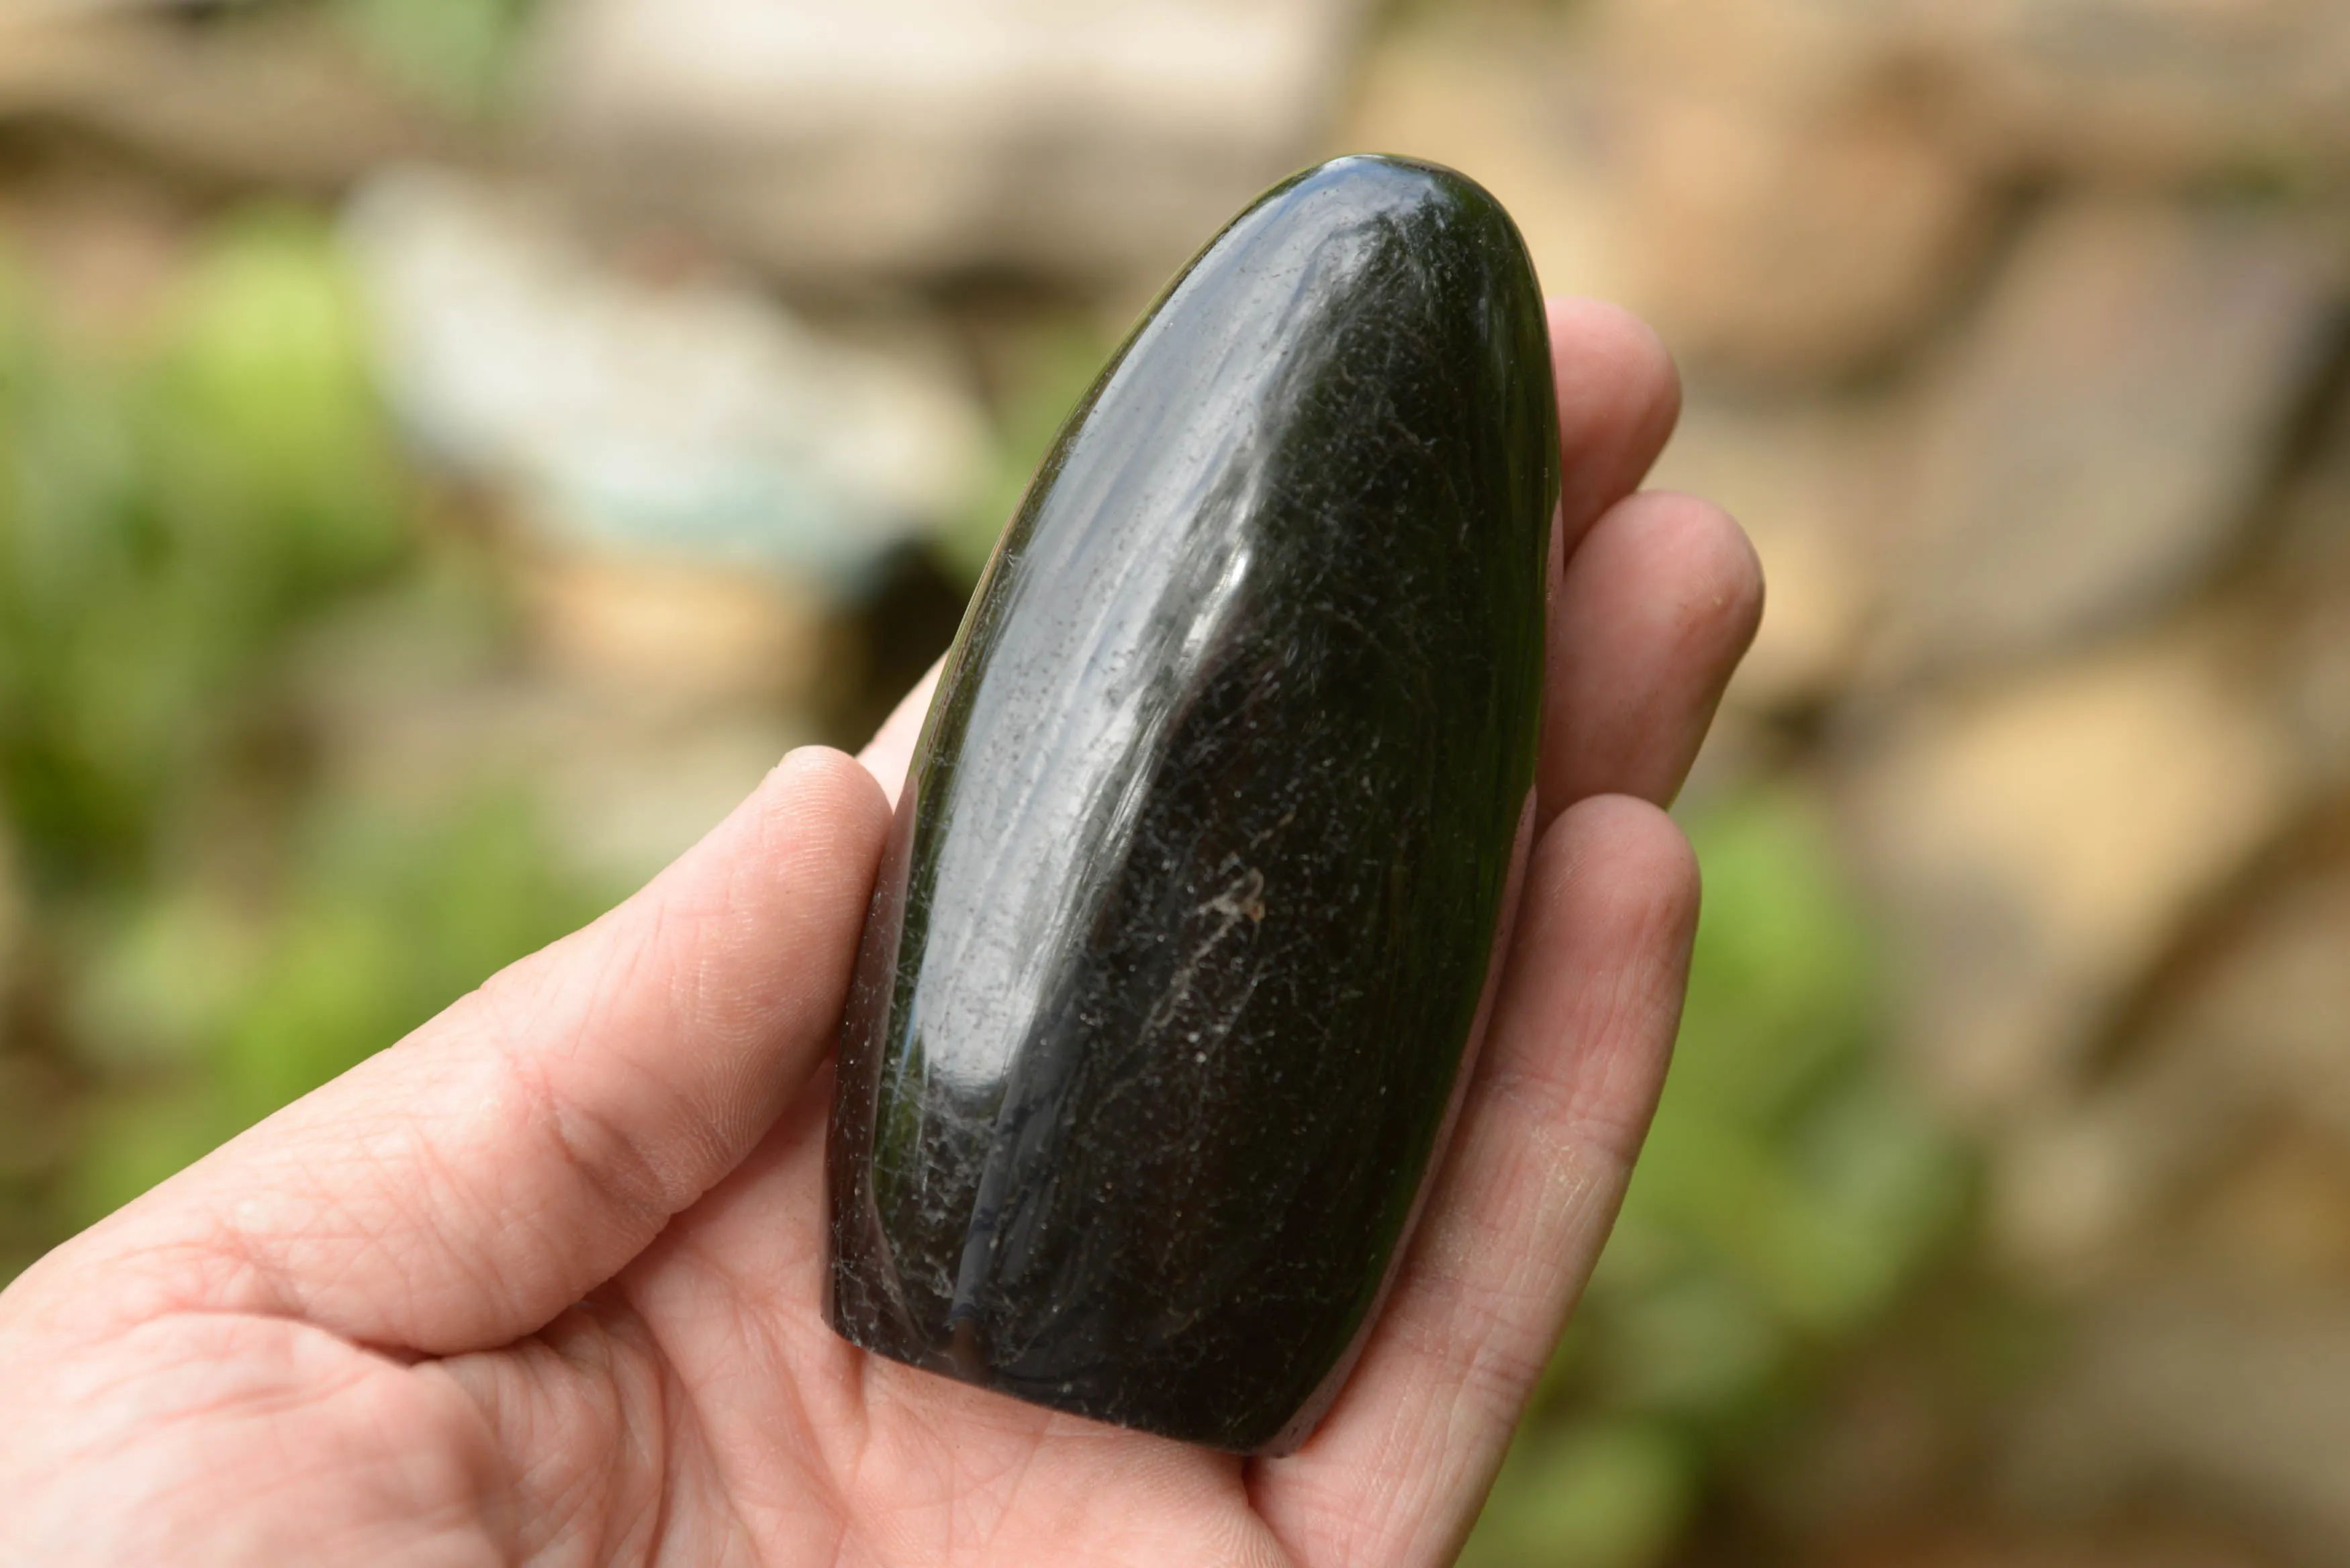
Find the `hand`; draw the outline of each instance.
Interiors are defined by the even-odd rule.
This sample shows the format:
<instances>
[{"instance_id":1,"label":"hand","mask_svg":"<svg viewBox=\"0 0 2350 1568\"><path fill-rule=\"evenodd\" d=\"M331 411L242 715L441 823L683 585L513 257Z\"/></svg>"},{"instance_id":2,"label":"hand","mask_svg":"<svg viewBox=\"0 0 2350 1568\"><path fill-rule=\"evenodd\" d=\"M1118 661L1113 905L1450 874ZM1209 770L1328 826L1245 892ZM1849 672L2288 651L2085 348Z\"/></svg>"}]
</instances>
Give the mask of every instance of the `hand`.
<instances>
[{"instance_id":1,"label":"hand","mask_svg":"<svg viewBox=\"0 0 2350 1568\"><path fill-rule=\"evenodd\" d=\"M1489 1037L1427 1211L1358 1368L1318 1433L1294 1457L1253 1462L1048 1413L858 1353L823 1324L823 1150L833 1041L889 812L927 693L917 691L858 763L816 749L795 753L692 851L597 923L503 972L403 1042L279 1114L38 1262L0 1298L0 1563L588 1563L1405 1565L1447 1562L1460 1544L1613 1217L1675 1033L1699 890L1690 850L1659 807L1677 790L1761 608L1759 568L1732 522L1700 501L1633 490L1672 428L1679 390L1657 339L1614 308L1565 301L1551 307L1566 480L1557 541L1537 831Z\"/></svg>"}]
</instances>

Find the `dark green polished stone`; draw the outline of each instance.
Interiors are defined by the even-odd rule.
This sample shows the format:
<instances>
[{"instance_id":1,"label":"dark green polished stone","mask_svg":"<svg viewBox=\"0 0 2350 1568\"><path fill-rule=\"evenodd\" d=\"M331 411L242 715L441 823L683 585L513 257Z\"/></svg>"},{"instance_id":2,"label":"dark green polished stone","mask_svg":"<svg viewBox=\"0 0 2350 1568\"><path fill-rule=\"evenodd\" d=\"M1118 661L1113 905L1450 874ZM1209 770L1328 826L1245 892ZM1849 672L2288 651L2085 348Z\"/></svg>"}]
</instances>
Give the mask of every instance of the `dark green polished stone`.
<instances>
[{"instance_id":1,"label":"dark green polished stone","mask_svg":"<svg viewBox=\"0 0 2350 1568\"><path fill-rule=\"evenodd\" d=\"M1361 156L1316 167L1262 196L1192 263L1138 327L1070 418L987 570L947 664L905 787L866 932L841 1051L831 1142L831 1322L858 1345L1042 1405L1224 1449L1276 1452L1301 1441L1336 1393L1374 1314L1448 1119L1482 994L1534 773L1544 653L1544 566L1559 467L1545 317L1522 239L1491 195L1450 170Z\"/></svg>"}]
</instances>

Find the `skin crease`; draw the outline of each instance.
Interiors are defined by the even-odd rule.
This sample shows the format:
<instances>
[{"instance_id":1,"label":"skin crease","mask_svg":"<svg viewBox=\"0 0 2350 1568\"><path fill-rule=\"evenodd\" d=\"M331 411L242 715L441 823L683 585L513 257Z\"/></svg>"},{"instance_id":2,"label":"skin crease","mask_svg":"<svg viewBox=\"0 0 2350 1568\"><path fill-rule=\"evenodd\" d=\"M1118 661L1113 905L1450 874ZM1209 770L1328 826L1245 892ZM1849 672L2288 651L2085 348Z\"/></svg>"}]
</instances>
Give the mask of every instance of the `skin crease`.
<instances>
[{"instance_id":1,"label":"skin crease","mask_svg":"<svg viewBox=\"0 0 2350 1568\"><path fill-rule=\"evenodd\" d=\"M1664 813L1761 614L1760 568L1731 520L1700 501L1633 491L1673 426L1679 389L1655 336L1613 306L1564 299L1550 306L1566 480L1550 591L1553 619L1535 836L1489 1034L1422 1223L1360 1365L1320 1430L1293 1457L1251 1462L1045 1412L857 1352L823 1326L823 1150L833 1041L882 836L927 691L919 690L858 762L816 748L794 753L723 824L626 905L496 977L423 1028L41 1260L0 1297L0 1564L247 1563L1287 1564L1386 1568L1451 1559L1610 1224L1655 1100L1679 1014L1699 893L1691 852Z\"/></svg>"}]
</instances>

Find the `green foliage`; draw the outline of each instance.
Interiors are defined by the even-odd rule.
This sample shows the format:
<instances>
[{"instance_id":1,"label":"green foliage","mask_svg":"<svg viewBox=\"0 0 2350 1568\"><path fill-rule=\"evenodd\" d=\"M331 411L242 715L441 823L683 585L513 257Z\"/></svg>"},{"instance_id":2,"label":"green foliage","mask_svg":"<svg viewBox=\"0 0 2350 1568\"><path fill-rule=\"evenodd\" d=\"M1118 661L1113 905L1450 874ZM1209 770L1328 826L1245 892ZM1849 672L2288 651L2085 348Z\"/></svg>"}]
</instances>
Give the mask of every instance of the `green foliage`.
<instances>
[{"instance_id":1,"label":"green foliage","mask_svg":"<svg viewBox=\"0 0 2350 1568\"><path fill-rule=\"evenodd\" d=\"M1883 1054L1875 957L1862 910L1842 881L1824 823L1797 792L1776 786L1726 804L1691 826L1707 881L1688 1005L1668 1085L1617 1226L1536 1409L1520 1436L1464 1562L1480 1568L1650 1563L1675 1540L1710 1471L1761 1441L1792 1407L1821 1357L1879 1324L1923 1264L1951 1239L1964 1185L1957 1148L1906 1093Z\"/></svg>"},{"instance_id":2,"label":"green foliage","mask_svg":"<svg viewBox=\"0 0 2350 1568\"><path fill-rule=\"evenodd\" d=\"M516 50L536 0L330 0L332 11L395 82L443 109L466 117L486 117L498 108L507 87Z\"/></svg>"},{"instance_id":3,"label":"green foliage","mask_svg":"<svg viewBox=\"0 0 2350 1568\"><path fill-rule=\"evenodd\" d=\"M113 1078L126 1092L102 1096L64 1174L64 1214L76 1225L99 1218L217 1142L332 1078L424 1021L497 968L594 917L598 903L559 874L524 801L509 793L484 791L446 819L418 824L369 815L317 836L274 908L259 921L195 888L154 898L110 929L80 971L80 1038L113 1056Z\"/></svg>"},{"instance_id":4,"label":"green foliage","mask_svg":"<svg viewBox=\"0 0 2350 1568\"><path fill-rule=\"evenodd\" d=\"M1554 1563L1579 1568L1628 1568L1652 1561L1676 1539L1694 1501L1698 1469L1688 1443L1666 1426L1628 1420L1540 1428L1514 1446L1495 1484L1493 1499L1462 1561L1464 1564Z\"/></svg>"},{"instance_id":5,"label":"green foliage","mask_svg":"<svg viewBox=\"0 0 2350 1568\"><path fill-rule=\"evenodd\" d=\"M1634 1290L1697 1272L1784 1334L1832 1336L1860 1325L1886 1304L1959 1196L1950 1150L1918 1110L1906 1104L1872 1047L1879 1040L1873 960L1860 912L1837 877L1824 826L1792 796L1767 795L1736 804L1696 827L1709 888L1687 1011L1665 1101L1627 1201L1623 1226L1632 1240L1613 1269Z\"/></svg>"},{"instance_id":6,"label":"green foliage","mask_svg":"<svg viewBox=\"0 0 2350 1568\"><path fill-rule=\"evenodd\" d=\"M256 209L224 221L192 257L154 334L131 350L99 352L46 333L36 291L0 271L0 1082L14 1102L0 1110L0 1281L37 1251L395 1039L500 966L589 918L602 900L564 872L520 794L491 777L434 806L369 802L330 783L303 683L322 629L369 607L427 602L425 661L494 658L500 621L493 597L444 590L450 546L429 544L371 387L360 318L326 224L303 212Z\"/></svg>"},{"instance_id":7,"label":"green foliage","mask_svg":"<svg viewBox=\"0 0 2350 1568\"><path fill-rule=\"evenodd\" d=\"M264 213L227 226L192 267L159 348L130 365L57 351L42 342L23 304L0 334L0 791L34 884L64 893L146 876L163 835L207 805L190 781L217 779L253 733L255 695L287 631L330 597L389 574L403 557L405 506L368 387L357 318L320 225L292 214Z\"/></svg>"}]
</instances>

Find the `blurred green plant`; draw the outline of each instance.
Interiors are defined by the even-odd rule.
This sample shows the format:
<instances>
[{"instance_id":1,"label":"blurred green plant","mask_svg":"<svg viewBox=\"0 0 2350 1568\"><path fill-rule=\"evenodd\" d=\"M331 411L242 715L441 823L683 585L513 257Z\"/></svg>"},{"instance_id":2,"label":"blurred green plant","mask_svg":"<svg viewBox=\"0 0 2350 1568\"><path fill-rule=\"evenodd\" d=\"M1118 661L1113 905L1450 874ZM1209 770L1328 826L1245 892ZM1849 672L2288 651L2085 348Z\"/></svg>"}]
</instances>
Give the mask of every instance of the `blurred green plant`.
<instances>
[{"instance_id":1,"label":"blurred green plant","mask_svg":"<svg viewBox=\"0 0 2350 1568\"><path fill-rule=\"evenodd\" d=\"M467 119L491 119L504 106L519 47L538 0L327 0L331 14L370 55L385 77L442 109Z\"/></svg>"},{"instance_id":2,"label":"blurred green plant","mask_svg":"<svg viewBox=\"0 0 2350 1568\"><path fill-rule=\"evenodd\" d=\"M336 793L320 769L301 681L317 628L358 607L430 594L447 564L418 526L419 498L395 453L370 386L361 321L327 225L312 213L274 208L234 215L196 249L153 334L127 352L57 340L28 279L0 272L0 1282L49 1244L411 1028L494 969L593 915L601 900L560 870L522 798L490 779L444 806L400 815ZM495 607L456 597L477 619Z\"/></svg>"},{"instance_id":3,"label":"blurred green plant","mask_svg":"<svg viewBox=\"0 0 2350 1568\"><path fill-rule=\"evenodd\" d=\"M404 500L367 389L357 317L319 228L289 213L264 213L228 226L194 263L154 351L126 365L45 345L21 286L0 312L0 784L35 890L68 894L146 877L164 836L212 805L191 783L235 780L235 755L255 739L255 701L289 628L331 597L392 571L405 551Z\"/></svg>"},{"instance_id":4,"label":"blurred green plant","mask_svg":"<svg viewBox=\"0 0 2350 1568\"><path fill-rule=\"evenodd\" d=\"M1819 1366L1885 1322L1919 1271L1956 1239L1966 1175L1959 1147L1907 1092L1884 1054L1876 956L1862 909L1843 880L1822 815L1793 786L1776 784L1725 802L1690 824L1707 885L1686 1012L1668 1084L1615 1232L1462 1560L1471 1568L1633 1568L1657 1561L1682 1533L1722 1467L1756 1449L1798 1409Z\"/></svg>"},{"instance_id":5,"label":"blurred green plant","mask_svg":"<svg viewBox=\"0 0 2350 1568\"><path fill-rule=\"evenodd\" d=\"M598 905L553 869L555 861L521 795L487 789L464 801L448 819L420 824L372 813L353 815L305 846L275 907L258 920L201 887L163 890L111 924L79 971L69 1003L84 1054L112 1069L61 1172L57 1206L66 1223L79 1226L102 1216L238 1130L325 1083L424 1021L504 963L550 941L596 914Z\"/></svg>"}]
</instances>

